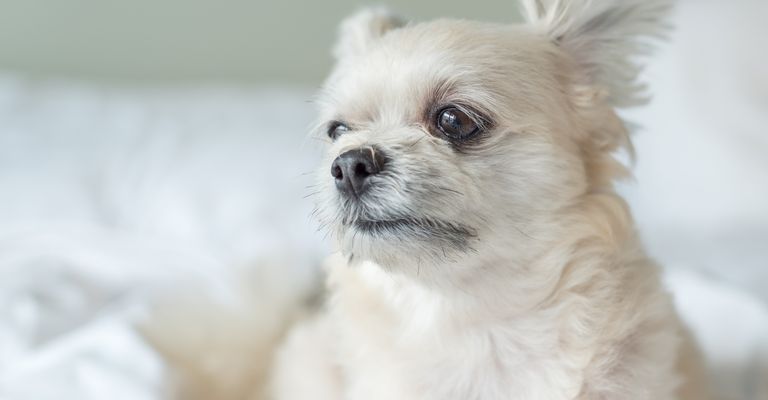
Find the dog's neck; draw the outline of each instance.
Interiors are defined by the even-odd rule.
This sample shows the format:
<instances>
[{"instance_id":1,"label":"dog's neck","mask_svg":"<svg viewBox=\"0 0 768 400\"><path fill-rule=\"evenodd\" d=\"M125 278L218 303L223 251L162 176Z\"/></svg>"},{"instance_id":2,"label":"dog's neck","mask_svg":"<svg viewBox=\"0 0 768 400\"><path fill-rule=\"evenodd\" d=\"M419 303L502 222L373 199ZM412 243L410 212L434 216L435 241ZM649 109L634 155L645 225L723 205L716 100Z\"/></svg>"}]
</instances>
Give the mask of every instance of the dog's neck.
<instances>
[{"instance_id":1,"label":"dog's neck","mask_svg":"<svg viewBox=\"0 0 768 400\"><path fill-rule=\"evenodd\" d=\"M624 202L613 193L594 193L562 215L560 229L549 230L551 236L531 235L539 240L539 246L515 246L530 249L529 253L499 251L492 254L479 253L485 263L470 266L474 274L466 275L467 279L442 286L426 283L418 276L395 272L372 262L362 262L351 267L340 253L330 263L329 283L331 290L330 311L343 353L356 355L345 364L362 379L372 373L365 366L378 369L392 366L396 374L416 375L418 380L431 373L424 366L441 366L446 374L459 370L469 374L480 370L504 376L502 390L534 394L532 398L573 398L584 387L588 366L603 350L628 339L626 335L641 324L662 327L671 325L670 307L658 305L666 299L659 295L657 269L642 252ZM458 360L449 356L454 353L474 356L471 360ZM670 329L654 331L653 335L667 336L676 334ZM381 364L390 358L417 361ZM436 268L459 268L453 264L445 264ZM447 381L448 389L463 390ZM379 354L369 360L360 354ZM636 345L646 352L645 342ZM484 392L479 398L491 397ZM495 364L500 358L507 362Z\"/></svg>"},{"instance_id":2,"label":"dog's neck","mask_svg":"<svg viewBox=\"0 0 768 400\"><path fill-rule=\"evenodd\" d=\"M515 237L516 243L500 241L492 244L464 261L420 267L422 271L415 273L401 273L369 261L362 261L351 267L342 262L344 272L334 271L335 275L355 274L359 285L374 292L387 307L393 310L411 310L415 307L431 307L431 314L494 320L522 315L549 307L556 302L560 292L575 284L569 281L575 275L589 276L591 268L601 270L632 261L616 259L618 254L644 258L635 236L631 218L624 202L616 195L610 192L586 196L570 210L563 211L557 218L560 222L555 226L550 224L545 231ZM609 266L587 265L583 259L588 259L590 263L603 262L613 264ZM575 274L576 269L587 271Z\"/></svg>"}]
</instances>

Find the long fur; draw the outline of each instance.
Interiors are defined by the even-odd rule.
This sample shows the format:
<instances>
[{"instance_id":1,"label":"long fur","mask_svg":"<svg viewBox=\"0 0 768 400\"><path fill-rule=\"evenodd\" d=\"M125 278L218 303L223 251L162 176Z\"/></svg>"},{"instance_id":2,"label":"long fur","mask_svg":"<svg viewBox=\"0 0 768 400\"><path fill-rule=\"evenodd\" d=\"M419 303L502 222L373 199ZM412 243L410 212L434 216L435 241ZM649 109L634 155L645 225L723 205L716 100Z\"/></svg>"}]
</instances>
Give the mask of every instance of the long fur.
<instances>
[{"instance_id":1,"label":"long fur","mask_svg":"<svg viewBox=\"0 0 768 400\"><path fill-rule=\"evenodd\" d=\"M614 106L620 107L641 104L647 100L644 94L645 86L637 80L642 67L637 58L648 54L652 49L652 41L664 36L670 27L663 22L673 3L669 0L521 0L523 14L530 23L565 49L575 59L579 69L591 83L605 89L608 93L608 100Z\"/></svg>"},{"instance_id":2,"label":"long fur","mask_svg":"<svg viewBox=\"0 0 768 400\"><path fill-rule=\"evenodd\" d=\"M321 93L319 133L342 120L350 129L329 143L318 173L317 217L339 248L326 264L328 296L322 309L293 328L276 354L269 385L253 389L275 400L586 399L706 400L694 344L690 342L659 280L657 267L642 250L627 205L613 190L613 181L627 172L613 157L615 150L630 146L626 125L614 109L642 101L637 57L647 51L648 39L663 32L667 2L659 1L524 1L529 24L518 26L451 20L406 24L384 10L364 11L344 21L336 48L337 64ZM335 157L354 148L382 152L388 160L382 172L369 178L371 189L357 200L338 192L328 171ZM434 128L437 112L448 105L464 111L481 127L481 134L465 142L451 141Z\"/></svg>"}]
</instances>

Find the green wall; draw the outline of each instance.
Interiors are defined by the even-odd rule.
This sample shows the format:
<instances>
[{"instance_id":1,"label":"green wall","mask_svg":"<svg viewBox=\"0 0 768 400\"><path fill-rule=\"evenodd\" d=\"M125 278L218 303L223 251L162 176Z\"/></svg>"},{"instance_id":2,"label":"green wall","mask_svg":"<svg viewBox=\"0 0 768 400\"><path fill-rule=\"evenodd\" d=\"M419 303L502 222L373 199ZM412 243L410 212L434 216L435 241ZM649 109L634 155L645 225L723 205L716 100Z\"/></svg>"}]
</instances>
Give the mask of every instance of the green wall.
<instances>
[{"instance_id":1,"label":"green wall","mask_svg":"<svg viewBox=\"0 0 768 400\"><path fill-rule=\"evenodd\" d=\"M308 85L316 85L327 72L331 61L329 54L338 21L356 9L370 3L352 0L315 1L170 0L0 0L0 73L19 73L35 77L65 77L134 82L234 81L241 82ZM440 0L419 1L391 0L373 4L387 4L405 16L420 19L448 16L504 22L520 20L516 0Z\"/></svg>"}]
</instances>

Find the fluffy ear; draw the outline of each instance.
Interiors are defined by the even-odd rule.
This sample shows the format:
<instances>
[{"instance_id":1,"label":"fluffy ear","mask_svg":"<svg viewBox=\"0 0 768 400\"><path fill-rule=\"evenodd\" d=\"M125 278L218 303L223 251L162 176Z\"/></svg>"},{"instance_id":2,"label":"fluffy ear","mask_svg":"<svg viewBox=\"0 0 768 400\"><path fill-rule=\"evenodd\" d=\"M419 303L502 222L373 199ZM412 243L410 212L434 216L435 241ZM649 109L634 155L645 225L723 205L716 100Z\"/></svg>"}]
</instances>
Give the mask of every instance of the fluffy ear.
<instances>
[{"instance_id":1,"label":"fluffy ear","mask_svg":"<svg viewBox=\"0 0 768 400\"><path fill-rule=\"evenodd\" d=\"M389 31L404 25L403 20L391 11L382 7L363 9L352 15L342 22L339 29L339 37L334 49L334 55L337 60L363 53L369 46Z\"/></svg>"},{"instance_id":2,"label":"fluffy ear","mask_svg":"<svg viewBox=\"0 0 768 400\"><path fill-rule=\"evenodd\" d=\"M522 0L523 10L528 21L547 35L569 54L575 62L580 74L588 80L588 84L595 86L606 92L609 104L620 107L641 104L646 100L643 94L644 86L637 81L641 69L636 57L648 54L654 39L660 39L668 29L664 20L671 6L671 0Z\"/></svg>"}]
</instances>

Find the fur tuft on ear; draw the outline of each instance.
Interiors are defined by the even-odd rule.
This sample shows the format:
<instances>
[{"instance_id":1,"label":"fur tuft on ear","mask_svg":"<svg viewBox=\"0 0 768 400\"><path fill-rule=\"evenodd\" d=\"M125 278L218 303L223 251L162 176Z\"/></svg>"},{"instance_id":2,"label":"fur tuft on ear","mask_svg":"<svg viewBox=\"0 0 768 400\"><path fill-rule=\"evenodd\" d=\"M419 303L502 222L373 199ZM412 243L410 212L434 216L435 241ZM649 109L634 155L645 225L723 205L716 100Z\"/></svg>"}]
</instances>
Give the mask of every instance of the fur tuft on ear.
<instances>
[{"instance_id":1,"label":"fur tuft on ear","mask_svg":"<svg viewBox=\"0 0 768 400\"><path fill-rule=\"evenodd\" d=\"M592 85L606 91L608 104L619 107L641 104L647 100L644 94L644 86L637 81L641 68L636 59L650 52L653 39L662 38L669 27L664 21L671 7L672 0L522 0L523 11L528 21L547 35L570 55L575 62L580 74Z\"/></svg>"},{"instance_id":2,"label":"fur tuft on ear","mask_svg":"<svg viewBox=\"0 0 768 400\"><path fill-rule=\"evenodd\" d=\"M403 20L394 13L388 9L383 7L376 7L372 8L366 8L361 10L347 18L341 24L339 30L339 37L337 43L334 48L334 55L337 60L363 53L370 45L384 35L386 32L404 25Z\"/></svg>"}]
</instances>

